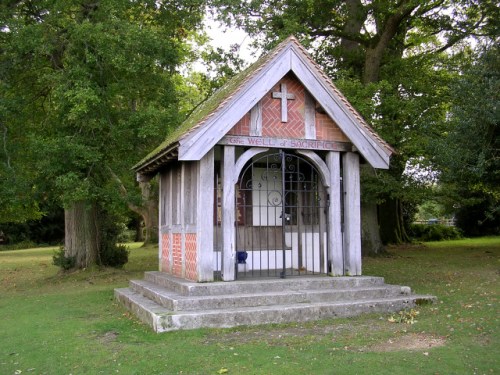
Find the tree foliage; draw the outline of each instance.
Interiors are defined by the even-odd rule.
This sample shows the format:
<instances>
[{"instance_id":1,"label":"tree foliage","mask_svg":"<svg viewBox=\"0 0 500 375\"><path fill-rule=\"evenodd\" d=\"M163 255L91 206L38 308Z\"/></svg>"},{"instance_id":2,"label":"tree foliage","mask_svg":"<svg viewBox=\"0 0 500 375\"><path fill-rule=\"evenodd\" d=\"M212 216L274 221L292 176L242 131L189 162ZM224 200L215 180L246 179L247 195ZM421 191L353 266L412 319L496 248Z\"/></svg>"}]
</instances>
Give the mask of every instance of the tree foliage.
<instances>
[{"instance_id":1,"label":"tree foliage","mask_svg":"<svg viewBox=\"0 0 500 375\"><path fill-rule=\"evenodd\" d=\"M388 172L369 173L364 176L363 191L365 204L379 203L380 226L384 242L406 241L404 213L421 196L423 184L404 172L409 162L429 160L431 140L444 132L443 126L449 104L449 85L458 73L470 38L498 34L499 10L495 1L463 0L373 0L369 1L353 0L344 1L332 0L272 0L238 1L214 0L220 11L220 18L229 24L242 27L263 46L272 45L291 34L296 35L311 51L317 60L348 98L384 139L397 150ZM378 230L373 223L370 230ZM375 212L368 209L364 212Z\"/></svg>"},{"instance_id":2,"label":"tree foliage","mask_svg":"<svg viewBox=\"0 0 500 375\"><path fill-rule=\"evenodd\" d=\"M2 48L0 52L1 81L6 93L2 105L6 107L0 126L5 136L1 170L14 170L6 184L17 190L23 190L15 179L22 175L34 192L50 192L51 197L68 208L80 201L102 213L123 211L123 197L141 205L140 193L134 189L130 168L156 141L182 120L178 102L177 87L182 81L178 69L189 57L191 47L186 41L198 28L202 18L203 2L198 0L180 1L112 1L41 0L37 1L7 1L0 4ZM128 187L126 196L119 196L116 175L121 184ZM105 241L113 231L102 229L100 241ZM32 165L28 174L23 170L26 165Z\"/></svg>"},{"instance_id":3,"label":"tree foliage","mask_svg":"<svg viewBox=\"0 0 500 375\"><path fill-rule=\"evenodd\" d=\"M457 224L469 235L476 234L498 233L500 226L500 80L500 51L497 45L492 44L482 51L477 61L473 61L465 70L463 75L452 85L453 100L448 123L449 131L444 139L437 143L434 158L441 173L440 180L444 184L448 201L457 211Z\"/></svg>"}]
</instances>

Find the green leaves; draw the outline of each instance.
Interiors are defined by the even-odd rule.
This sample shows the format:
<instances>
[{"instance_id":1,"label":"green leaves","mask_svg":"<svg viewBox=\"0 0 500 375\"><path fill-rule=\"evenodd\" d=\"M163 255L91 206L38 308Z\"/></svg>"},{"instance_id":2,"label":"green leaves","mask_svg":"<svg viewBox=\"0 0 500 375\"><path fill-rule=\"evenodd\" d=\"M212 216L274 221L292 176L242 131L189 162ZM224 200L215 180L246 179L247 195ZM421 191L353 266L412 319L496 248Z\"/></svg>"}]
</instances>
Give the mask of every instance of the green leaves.
<instances>
[{"instance_id":1,"label":"green leaves","mask_svg":"<svg viewBox=\"0 0 500 375\"><path fill-rule=\"evenodd\" d=\"M52 199L65 204L83 200L114 202L119 195L117 189L108 188L112 181L108 168L112 169L132 191L135 183L130 167L181 121L182 115L178 104L179 86L183 79L177 72L178 67L190 56L192 47L186 41L199 25L203 15L203 1L194 0L166 2L150 1L140 2L125 2L116 0L91 2L61 0L49 1L42 0L35 2L17 2L0 5L2 28L0 32L0 82L2 89L0 121L8 131L6 154L0 147L0 169L4 183L3 168L12 167L5 185L13 187L11 191L2 187L0 198L2 203L12 201L10 210L22 212L12 199L20 191L25 191L22 201L28 202L27 195L33 195L34 202L39 191L49 192ZM20 220L27 216L19 214Z\"/></svg>"},{"instance_id":2,"label":"green leaves","mask_svg":"<svg viewBox=\"0 0 500 375\"><path fill-rule=\"evenodd\" d=\"M453 87L453 102L447 124L449 128L445 138L434 143L436 164L441 171L441 180L446 187L448 197L458 213L458 223L467 234L496 233L500 225L500 111L498 104L500 88L500 53L497 46L493 45L483 51L476 61L468 67L460 79L456 81Z\"/></svg>"}]
</instances>

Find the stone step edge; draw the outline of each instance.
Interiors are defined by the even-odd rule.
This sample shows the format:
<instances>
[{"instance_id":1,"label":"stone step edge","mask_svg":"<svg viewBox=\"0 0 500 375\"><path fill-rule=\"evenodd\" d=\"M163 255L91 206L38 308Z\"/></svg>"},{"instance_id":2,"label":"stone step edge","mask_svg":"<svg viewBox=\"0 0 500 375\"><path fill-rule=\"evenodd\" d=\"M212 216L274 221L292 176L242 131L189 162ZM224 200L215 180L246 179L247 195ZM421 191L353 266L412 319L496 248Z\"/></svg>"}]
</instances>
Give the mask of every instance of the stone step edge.
<instances>
[{"instance_id":1,"label":"stone step edge","mask_svg":"<svg viewBox=\"0 0 500 375\"><path fill-rule=\"evenodd\" d=\"M134 314L137 319L146 324L152 327L155 332L159 332L158 320L163 318L171 312L155 302L128 288L116 288L114 291L114 298L128 311Z\"/></svg>"},{"instance_id":2,"label":"stone step edge","mask_svg":"<svg viewBox=\"0 0 500 375\"><path fill-rule=\"evenodd\" d=\"M281 316L286 311L298 311L307 314L312 309L330 308L330 310L336 307L344 309L344 313L339 315L331 311L323 315L315 315L308 320L316 320L336 316L341 317L353 316L368 312L392 312L399 311L405 308L412 307L423 302L434 303L437 297L429 295L414 295L394 298L386 298L358 301L353 301L310 303L304 303L284 305L250 307L218 310L192 311L178 311L174 312L163 307L155 302L128 288L115 289L115 298L127 309L132 312L143 322L149 325L157 332L163 332L180 329L213 328L226 328L241 325L280 323L299 321L306 321L302 315L291 317L289 313L287 319ZM234 319L246 316L258 315L262 316L266 312L280 315L278 319L271 321L267 320L250 323L245 320L238 322ZM374 311L359 311L355 312L348 308L356 307L361 308L379 305L386 308ZM191 321L188 325L186 319Z\"/></svg>"},{"instance_id":3,"label":"stone step edge","mask_svg":"<svg viewBox=\"0 0 500 375\"><path fill-rule=\"evenodd\" d=\"M414 307L418 300L427 299L433 300L432 296L419 295L410 297L386 298L363 301L299 304L275 306L265 306L254 309L231 309L219 311L206 311L201 314L193 312L181 312L177 314L171 314L160 319L159 328L164 331L183 329L212 328L228 328L238 326L246 326L266 324L274 324L311 321L329 318L357 316L366 313L388 313Z\"/></svg>"},{"instance_id":4,"label":"stone step edge","mask_svg":"<svg viewBox=\"0 0 500 375\"><path fill-rule=\"evenodd\" d=\"M284 279L276 278L249 280L239 280L228 282L215 282L199 283L187 281L183 279L177 278L159 271L148 271L144 273L146 280L157 284L172 290L180 294L193 296L214 295L220 295L229 294L236 289L241 288L248 290L258 288L279 290L280 286L283 290L295 290L293 286L308 283L312 284L327 283L336 283L380 285L386 285L383 277L373 276L345 276L333 277L324 275L311 277L291 277ZM154 279L159 282L153 282L150 278Z\"/></svg>"},{"instance_id":5,"label":"stone step edge","mask_svg":"<svg viewBox=\"0 0 500 375\"><path fill-rule=\"evenodd\" d=\"M195 309L189 309L177 306L188 304L195 301L208 302L220 299L228 302L232 300L242 300L252 298L260 298L285 297L289 296L297 298L303 297L305 299L310 298L315 295L344 294L350 292L354 295L358 295L364 292L386 292L391 295L384 297L394 297L411 295L411 291L409 287L403 287L394 285L366 286L338 289L310 289L287 291L279 291L252 293L243 293L223 296L219 295L197 296L187 296L178 294L156 284L143 280L130 280L130 288L146 297L163 306L175 311L184 310L198 311L204 309L203 305ZM311 301L295 301L292 303L307 303ZM268 304L259 304L255 306L261 306L272 305L272 302ZM352 299L337 299L337 301L348 301ZM223 309L227 306L222 306L216 309ZM157 298L151 296L152 294L157 296ZM161 302L162 298L166 302ZM362 299L366 300L370 297Z\"/></svg>"}]
</instances>

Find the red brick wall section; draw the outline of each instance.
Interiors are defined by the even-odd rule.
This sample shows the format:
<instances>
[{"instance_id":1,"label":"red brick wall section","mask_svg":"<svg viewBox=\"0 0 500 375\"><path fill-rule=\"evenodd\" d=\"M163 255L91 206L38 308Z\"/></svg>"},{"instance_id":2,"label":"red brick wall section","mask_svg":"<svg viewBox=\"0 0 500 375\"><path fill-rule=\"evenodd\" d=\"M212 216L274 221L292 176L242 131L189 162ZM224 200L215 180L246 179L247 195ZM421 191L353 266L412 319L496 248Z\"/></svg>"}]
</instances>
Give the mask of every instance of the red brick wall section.
<instances>
[{"instance_id":1,"label":"red brick wall section","mask_svg":"<svg viewBox=\"0 0 500 375\"><path fill-rule=\"evenodd\" d=\"M170 258L170 238L169 234L162 234L162 246L161 267L161 271L170 273L171 271Z\"/></svg>"},{"instance_id":2,"label":"red brick wall section","mask_svg":"<svg viewBox=\"0 0 500 375\"><path fill-rule=\"evenodd\" d=\"M262 100L263 113L262 116L262 137L285 138L290 138L305 139L304 111L305 107L305 89L297 79L292 76L285 76L271 91L266 94ZM288 122L284 123L281 122L281 99L276 99L272 98L272 92L281 92L281 83L287 84L287 92L295 95L295 99L291 100L287 100Z\"/></svg>"},{"instance_id":3,"label":"red brick wall section","mask_svg":"<svg viewBox=\"0 0 500 375\"><path fill-rule=\"evenodd\" d=\"M228 135L249 135L250 133L250 113L247 113L241 120L237 122L235 126L228 132Z\"/></svg>"},{"instance_id":4,"label":"red brick wall section","mask_svg":"<svg viewBox=\"0 0 500 375\"><path fill-rule=\"evenodd\" d=\"M185 278L194 281L198 281L197 268L197 237L195 233L189 233L185 235Z\"/></svg>"},{"instance_id":5,"label":"red brick wall section","mask_svg":"<svg viewBox=\"0 0 500 375\"><path fill-rule=\"evenodd\" d=\"M304 117L305 109L305 89L299 80L292 75L287 75L279 82L262 98L262 137L280 138L301 139L305 139L305 121ZM316 112L316 139L321 140L327 140L343 142L349 142L349 140L332 119L327 115ZM287 100L288 122L284 123L281 122L281 99L272 98L272 92L280 92L282 83L286 83L288 93L295 94L295 99L291 100ZM228 133L228 135L250 135L250 113L247 113Z\"/></svg>"},{"instance_id":6,"label":"red brick wall section","mask_svg":"<svg viewBox=\"0 0 500 375\"><path fill-rule=\"evenodd\" d=\"M172 274L179 277L182 277L182 240L181 235L180 233L176 233L172 235L173 239L172 248L173 261Z\"/></svg>"},{"instance_id":7,"label":"red brick wall section","mask_svg":"<svg viewBox=\"0 0 500 375\"><path fill-rule=\"evenodd\" d=\"M318 140L326 140L344 142L349 142L349 140L333 120L327 115L316 112L316 136Z\"/></svg>"}]
</instances>

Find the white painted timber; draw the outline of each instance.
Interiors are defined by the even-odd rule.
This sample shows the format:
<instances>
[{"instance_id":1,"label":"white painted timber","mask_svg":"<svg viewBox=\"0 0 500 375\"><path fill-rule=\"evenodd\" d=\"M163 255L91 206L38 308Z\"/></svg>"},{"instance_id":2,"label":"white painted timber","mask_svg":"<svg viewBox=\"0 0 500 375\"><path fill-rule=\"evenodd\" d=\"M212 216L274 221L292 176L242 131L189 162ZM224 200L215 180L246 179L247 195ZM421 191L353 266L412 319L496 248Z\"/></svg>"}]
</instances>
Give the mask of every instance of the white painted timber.
<instances>
[{"instance_id":1,"label":"white painted timber","mask_svg":"<svg viewBox=\"0 0 500 375\"><path fill-rule=\"evenodd\" d=\"M361 275L361 224L360 201L360 180L359 155L355 153L345 153L343 156L343 169L344 203L344 247L345 273L350 276Z\"/></svg>"},{"instance_id":2,"label":"white painted timber","mask_svg":"<svg viewBox=\"0 0 500 375\"><path fill-rule=\"evenodd\" d=\"M281 100L281 122L286 123L284 122L288 122L288 105L287 107L288 100L294 100L296 95L288 93L286 84L282 83L280 86L281 88L281 92L273 92L272 94L272 98Z\"/></svg>"},{"instance_id":3,"label":"white painted timber","mask_svg":"<svg viewBox=\"0 0 500 375\"><path fill-rule=\"evenodd\" d=\"M327 165L315 152L307 150L298 150L297 153L306 156L313 165L319 170L323 185L329 188L331 179L330 176L330 170Z\"/></svg>"},{"instance_id":4,"label":"white painted timber","mask_svg":"<svg viewBox=\"0 0 500 375\"><path fill-rule=\"evenodd\" d=\"M162 193L166 186L164 186L163 179L161 174L159 180L158 178L159 185L158 190L159 188L159 194L160 198L158 201L158 220L160 231L159 229L158 242L158 270L162 271L161 270L161 266L162 262L161 263L162 253L162 233L161 228L165 223L165 213L164 211L165 207L163 206L164 202L162 198Z\"/></svg>"},{"instance_id":5,"label":"white painted timber","mask_svg":"<svg viewBox=\"0 0 500 375\"><path fill-rule=\"evenodd\" d=\"M262 136L262 101L260 101L251 109L250 114L250 136Z\"/></svg>"},{"instance_id":6,"label":"white painted timber","mask_svg":"<svg viewBox=\"0 0 500 375\"><path fill-rule=\"evenodd\" d=\"M328 223L328 245L329 259L331 262L331 270L332 276L337 276L344 275L344 263L343 246L341 214L341 176L340 153L336 152L329 152L326 157L326 162L328 166L330 173L329 195L330 199L328 210L328 214L329 218Z\"/></svg>"},{"instance_id":7,"label":"white painted timber","mask_svg":"<svg viewBox=\"0 0 500 375\"><path fill-rule=\"evenodd\" d=\"M214 150L212 149L200 160L198 169L197 194L197 245L198 263L198 281L201 282L213 281L213 256L214 250L213 246L214 242L213 219L214 193Z\"/></svg>"},{"instance_id":8,"label":"white painted timber","mask_svg":"<svg viewBox=\"0 0 500 375\"><path fill-rule=\"evenodd\" d=\"M305 139L316 139L316 131L315 116L316 112L315 107L315 102L314 98L313 98L306 89L305 94L305 111L304 115L305 123Z\"/></svg>"},{"instance_id":9,"label":"white painted timber","mask_svg":"<svg viewBox=\"0 0 500 375\"><path fill-rule=\"evenodd\" d=\"M342 101L329 87L327 82L324 82L321 75L311 63L300 52L292 51L292 70L310 93L323 108L330 117L340 128L357 148L367 161L375 168L387 169L389 165L389 156L383 149L362 127L351 112Z\"/></svg>"},{"instance_id":10,"label":"white painted timber","mask_svg":"<svg viewBox=\"0 0 500 375\"><path fill-rule=\"evenodd\" d=\"M354 144L367 161L375 168L387 169L389 164L390 152L384 149L380 142L361 125L351 111L338 95L334 92L318 70L298 48L291 43L265 65L231 98L201 126L190 133L180 141L179 150L179 160L198 160L224 136L244 114L251 110L272 87L285 75L292 70L309 92Z\"/></svg>"},{"instance_id":11,"label":"white painted timber","mask_svg":"<svg viewBox=\"0 0 500 375\"><path fill-rule=\"evenodd\" d=\"M223 241L222 270L222 279L225 281L234 281L235 279L236 244L235 233L235 187L234 180L235 158L235 146L224 146L223 169L223 188L222 211L222 237Z\"/></svg>"},{"instance_id":12,"label":"white painted timber","mask_svg":"<svg viewBox=\"0 0 500 375\"><path fill-rule=\"evenodd\" d=\"M181 249L182 271L182 275L185 276L186 268L186 262L185 239L185 204L186 200L185 197L186 191L185 187L186 187L185 181L186 171L186 163L181 163L181 170L180 189L178 197L180 198L180 203L179 222L181 225Z\"/></svg>"},{"instance_id":13,"label":"white painted timber","mask_svg":"<svg viewBox=\"0 0 500 375\"><path fill-rule=\"evenodd\" d=\"M353 150L353 145L349 142L342 142L326 140L301 139L285 138L261 137L257 137L242 135L235 136L233 135L226 135L217 143L220 145L227 145L243 147L265 147L283 149L297 149L314 150L337 151L343 151L348 152Z\"/></svg>"},{"instance_id":14,"label":"white painted timber","mask_svg":"<svg viewBox=\"0 0 500 375\"><path fill-rule=\"evenodd\" d=\"M270 149L266 148L259 148L255 147L248 150L243 153L238 159L238 160L235 165L233 173L233 184L236 184L238 180L240 174L246 163L255 156L261 153L265 153Z\"/></svg>"},{"instance_id":15,"label":"white painted timber","mask_svg":"<svg viewBox=\"0 0 500 375\"><path fill-rule=\"evenodd\" d=\"M169 170L168 175L168 180L167 189L164 193L168 203L167 202L166 213L166 219L165 223L169 226L173 224L173 207L174 203L172 202L173 196L173 178L174 178L172 170Z\"/></svg>"}]
</instances>

